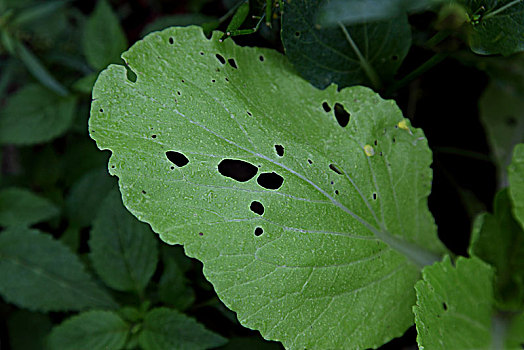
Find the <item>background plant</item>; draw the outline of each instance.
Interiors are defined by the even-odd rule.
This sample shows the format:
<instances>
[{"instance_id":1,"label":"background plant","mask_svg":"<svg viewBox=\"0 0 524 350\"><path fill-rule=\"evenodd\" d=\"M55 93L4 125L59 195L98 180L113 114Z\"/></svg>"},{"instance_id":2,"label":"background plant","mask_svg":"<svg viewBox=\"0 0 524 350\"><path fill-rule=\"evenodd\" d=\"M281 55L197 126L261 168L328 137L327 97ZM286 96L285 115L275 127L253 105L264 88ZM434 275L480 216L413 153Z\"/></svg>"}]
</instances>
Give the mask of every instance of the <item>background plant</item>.
<instances>
[{"instance_id":1,"label":"background plant","mask_svg":"<svg viewBox=\"0 0 524 350\"><path fill-rule=\"evenodd\" d=\"M217 26L224 31L234 11L236 2L198 1L183 3L174 8L162 3L107 3L102 1L91 4L63 1L41 3L1 1L0 6L2 35L0 140L2 144L2 190L0 194L1 255L2 311L7 317L2 339L14 348L41 348L45 338L51 348L79 348L78 339L92 341L83 347L107 346L118 347L168 348L146 332L160 322L171 320L169 334L183 327L193 327L199 341L191 345L202 348L222 345L227 337L231 346L261 339L240 327L234 317L222 306L200 274L200 264L187 258L175 247L160 246L148 227L135 221L118 202L114 180L106 173L107 156L97 150L88 138L86 125L91 88L100 70L110 63L121 63L120 52L147 32L173 25L202 24L208 32ZM522 27L503 28L508 16L522 24L522 1L490 3L493 9L468 1L441 4L432 2L386 10L379 0L356 18L348 18L334 0L324 9L315 8L315 2L294 2L283 10L282 39L286 54L301 74L319 88L336 81L340 87L358 84L369 85L388 98L394 98L413 125L424 129L434 154L435 181L429 203L438 225L440 238L455 254L467 254L471 221L481 210L493 211L491 204L496 189L506 187L513 146L523 140L522 125ZM280 12L275 7L269 28L263 21L256 35L234 38L240 44L272 47L282 50L279 34ZM497 290L499 307L518 307L522 296L507 296L504 290L519 291L514 286L514 267L501 266L498 258L481 253L482 243L475 243L480 258L508 274ZM508 204L495 204L493 218L484 213L484 225L510 220L502 217ZM100 328L117 330L110 339L84 336ZM321 46L341 50L353 60L337 60L336 56L317 49ZM505 30L509 39L492 46L493 33ZM394 340L389 346L415 341L412 330L401 340ZM343 32L350 34L356 47L369 46L369 51L358 54ZM314 50L307 46L309 34L321 39ZM355 74L337 76L335 67L345 66ZM215 335L184 316L183 312L205 324ZM261 15L264 9L253 2L250 14ZM487 230L477 218L475 236ZM259 21L248 17L242 28L252 27ZM510 235L507 245L516 247L519 240ZM293 21L300 15L310 19L300 24ZM514 13L495 12L506 5ZM494 203L508 203L501 193ZM42 335L38 337L23 337L23 332ZM379 42L390 46L372 48ZM146 243L152 248L139 250ZM362 32L374 34L366 39ZM360 13L351 8L346 13ZM505 14L499 22L497 14Z\"/></svg>"}]
</instances>

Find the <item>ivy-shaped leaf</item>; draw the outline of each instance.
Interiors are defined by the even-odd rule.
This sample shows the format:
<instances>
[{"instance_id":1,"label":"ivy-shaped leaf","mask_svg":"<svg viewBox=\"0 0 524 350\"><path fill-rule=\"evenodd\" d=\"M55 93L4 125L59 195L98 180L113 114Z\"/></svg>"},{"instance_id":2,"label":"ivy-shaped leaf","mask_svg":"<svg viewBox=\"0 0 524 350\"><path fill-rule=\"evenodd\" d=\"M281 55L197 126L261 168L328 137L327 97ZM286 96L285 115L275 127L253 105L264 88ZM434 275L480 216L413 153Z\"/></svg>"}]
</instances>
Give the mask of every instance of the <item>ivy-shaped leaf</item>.
<instances>
[{"instance_id":1,"label":"ivy-shaped leaf","mask_svg":"<svg viewBox=\"0 0 524 350\"><path fill-rule=\"evenodd\" d=\"M336 26L323 27L317 24L317 15L322 5L329 2L325 0L294 0L285 3L282 19L282 40L287 56L302 76L319 88L324 88L334 82L342 87L354 85L366 85L378 89L391 80L403 61L411 45L411 30L405 13L400 14L394 18L377 22L348 25L337 24Z\"/></svg>"},{"instance_id":2,"label":"ivy-shaped leaf","mask_svg":"<svg viewBox=\"0 0 524 350\"><path fill-rule=\"evenodd\" d=\"M497 54L509 55L520 51L524 51L524 0L457 0L464 5L469 15L469 44L471 48L475 53L484 55Z\"/></svg>"},{"instance_id":3,"label":"ivy-shaped leaf","mask_svg":"<svg viewBox=\"0 0 524 350\"><path fill-rule=\"evenodd\" d=\"M298 77L283 56L271 50L238 47L230 40L219 43L220 33L216 32L209 41L197 27L171 29L151 34L122 55L137 77L136 83L127 79L125 67L113 65L101 73L94 88L89 131L100 148L112 150L109 171L118 177L125 206L141 220L150 223L163 240L171 244L184 244L186 253L204 262L204 272L225 304L236 312L242 325L259 330L266 339L282 341L286 347L295 349L376 347L401 334L413 323L411 308L415 298L413 287L419 276L419 266L435 261L443 250L426 204L431 182L431 154L422 131L411 127L393 102L383 100L367 88L357 87L339 90L333 85L322 92Z\"/></svg>"},{"instance_id":4,"label":"ivy-shaped leaf","mask_svg":"<svg viewBox=\"0 0 524 350\"><path fill-rule=\"evenodd\" d=\"M519 349L524 341L524 314L505 314L494 312L493 283L493 269L478 258L467 259L460 256L453 266L450 259L447 255L443 261L423 269L423 280L416 283L417 297L417 305L413 308L418 332L417 341L420 349Z\"/></svg>"}]
</instances>

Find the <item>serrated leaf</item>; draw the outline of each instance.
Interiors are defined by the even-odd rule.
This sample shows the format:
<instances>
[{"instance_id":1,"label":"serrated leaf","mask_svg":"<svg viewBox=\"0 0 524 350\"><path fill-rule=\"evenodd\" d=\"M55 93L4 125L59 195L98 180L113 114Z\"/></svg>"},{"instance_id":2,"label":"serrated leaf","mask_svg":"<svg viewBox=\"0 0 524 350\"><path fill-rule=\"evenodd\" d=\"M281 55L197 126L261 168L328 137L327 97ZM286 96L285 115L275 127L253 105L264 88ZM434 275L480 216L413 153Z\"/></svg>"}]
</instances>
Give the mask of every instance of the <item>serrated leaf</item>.
<instances>
[{"instance_id":1,"label":"serrated leaf","mask_svg":"<svg viewBox=\"0 0 524 350\"><path fill-rule=\"evenodd\" d=\"M120 193L115 190L110 192L100 207L92 228L89 241L89 246L91 250L90 257L93 266L98 274L108 286L120 291L134 291L141 293L148 283L156 268L158 257L158 251L156 239L149 226L136 220L123 206Z\"/></svg>"},{"instance_id":2,"label":"serrated leaf","mask_svg":"<svg viewBox=\"0 0 524 350\"><path fill-rule=\"evenodd\" d=\"M367 85L379 90L385 82L391 81L411 46L411 31L405 12L392 19L378 22L348 25L339 24L334 27L320 27L317 23L317 15L320 9L328 1L295 0L286 2L282 18L282 30L281 34L286 54L299 73L317 87L324 88L333 82L342 87L356 85Z\"/></svg>"},{"instance_id":3,"label":"serrated leaf","mask_svg":"<svg viewBox=\"0 0 524 350\"><path fill-rule=\"evenodd\" d=\"M31 230L20 228L14 228L0 233L0 293L5 300L23 308L45 312L52 311L82 310L90 307L111 308L117 306L110 296L98 286L85 271L83 266L77 257L65 246L48 235Z\"/></svg>"},{"instance_id":4,"label":"serrated leaf","mask_svg":"<svg viewBox=\"0 0 524 350\"><path fill-rule=\"evenodd\" d=\"M219 335L208 330L202 325L194 320L175 310L164 308L157 308L150 311L145 317L142 330L139 336L139 344L145 350L188 350L207 349L216 347L225 344L227 340Z\"/></svg>"},{"instance_id":5,"label":"serrated leaf","mask_svg":"<svg viewBox=\"0 0 524 350\"><path fill-rule=\"evenodd\" d=\"M66 212L69 219L74 226L79 227L85 227L91 225L101 204L111 190L116 187L116 183L112 177L108 173L106 169L96 169L87 173L74 184L69 193L66 199Z\"/></svg>"},{"instance_id":6,"label":"serrated leaf","mask_svg":"<svg viewBox=\"0 0 524 350\"><path fill-rule=\"evenodd\" d=\"M519 221L522 228L524 229L524 144L517 144L513 151L513 156L511 164L508 169L508 174L510 185L510 193L513 204L513 211L515 218Z\"/></svg>"},{"instance_id":7,"label":"serrated leaf","mask_svg":"<svg viewBox=\"0 0 524 350\"><path fill-rule=\"evenodd\" d=\"M410 126L394 103L383 100L367 88L357 87L338 91L334 84L322 92L298 77L284 57L272 50L238 47L230 40L219 43L220 33L216 32L209 41L197 27L171 29L149 35L122 56L139 77L135 83L127 80L125 67L111 66L101 74L94 88L89 132L100 148L112 150L109 168L111 173L118 176L125 206L141 220L150 223L163 240L171 244L184 244L186 253L204 262L204 272L225 304L236 312L242 325L259 330L266 339L279 340L288 348L345 348L378 346L405 331L412 322L413 286L419 275L419 264L431 263L443 249L435 234L435 227L426 202L431 182L431 155L422 132Z\"/></svg>"},{"instance_id":8,"label":"serrated leaf","mask_svg":"<svg viewBox=\"0 0 524 350\"><path fill-rule=\"evenodd\" d=\"M509 55L520 51L524 51L524 0L459 0L458 2L465 6L470 18L469 25L469 44L471 48L475 53L484 55L497 54Z\"/></svg>"},{"instance_id":9,"label":"serrated leaf","mask_svg":"<svg viewBox=\"0 0 524 350\"><path fill-rule=\"evenodd\" d=\"M120 53L127 48L127 39L117 17L106 0L99 0L94 11L86 22L83 40L83 46L84 54L89 64L94 68L98 70L106 67L108 64L120 62L119 57Z\"/></svg>"},{"instance_id":10,"label":"serrated leaf","mask_svg":"<svg viewBox=\"0 0 524 350\"><path fill-rule=\"evenodd\" d=\"M318 23L322 25L335 25L339 22L346 24L352 24L393 18L408 12L416 12L428 9L432 5L441 2L441 0L354 0L350 1L344 0L332 0L322 5L319 11Z\"/></svg>"},{"instance_id":11,"label":"serrated leaf","mask_svg":"<svg viewBox=\"0 0 524 350\"><path fill-rule=\"evenodd\" d=\"M53 328L48 340L49 350L104 350L108 349L115 350L123 349L131 327L115 313L107 311L88 311L77 315L70 318Z\"/></svg>"},{"instance_id":12,"label":"serrated leaf","mask_svg":"<svg viewBox=\"0 0 524 350\"><path fill-rule=\"evenodd\" d=\"M195 295L192 288L190 287L184 273L175 260L171 255L174 253L172 249L164 249L162 252L162 260L164 269L158 285L158 291L160 299L163 303L182 311L186 309L191 305L192 305L195 299Z\"/></svg>"},{"instance_id":13,"label":"serrated leaf","mask_svg":"<svg viewBox=\"0 0 524 350\"><path fill-rule=\"evenodd\" d=\"M485 129L488 139L493 157L498 170L498 178L499 188L508 187L507 168L511 161L512 151L516 144L524 142L524 98L508 89L504 89L497 85L490 84L484 92L479 101L479 107L480 117Z\"/></svg>"},{"instance_id":14,"label":"serrated leaf","mask_svg":"<svg viewBox=\"0 0 524 350\"><path fill-rule=\"evenodd\" d=\"M10 349L15 350L40 350L45 349L45 339L51 330L52 326L52 323L48 315L38 313L34 313L24 310L17 310L9 316L7 323L9 334L9 339Z\"/></svg>"},{"instance_id":15,"label":"serrated leaf","mask_svg":"<svg viewBox=\"0 0 524 350\"><path fill-rule=\"evenodd\" d=\"M6 105L0 113L0 143L5 143L21 145L37 144L49 141L64 134L71 125L75 114L76 98L72 97L63 98L57 95L41 86L34 84L30 84L21 89L9 98Z\"/></svg>"},{"instance_id":16,"label":"serrated leaf","mask_svg":"<svg viewBox=\"0 0 524 350\"><path fill-rule=\"evenodd\" d=\"M493 269L478 258L468 258L459 257L454 266L446 255L443 261L424 268L422 272L424 278L415 285L417 293L417 305L413 308L418 335L417 342L421 349L518 349L523 339L523 324L519 315L513 318L494 312L493 284Z\"/></svg>"},{"instance_id":17,"label":"serrated leaf","mask_svg":"<svg viewBox=\"0 0 524 350\"><path fill-rule=\"evenodd\" d=\"M13 187L0 190L0 226L8 227L11 226L29 226L53 218L59 214L59 209L49 200L34 193L26 189Z\"/></svg>"},{"instance_id":18,"label":"serrated leaf","mask_svg":"<svg viewBox=\"0 0 524 350\"><path fill-rule=\"evenodd\" d=\"M509 192L506 188L497 194L494 201L494 214L485 213L477 219L473 228L469 253L496 267L495 294L499 309L513 311L522 309L524 305L524 258L524 232L517 221L513 218L511 202L509 196Z\"/></svg>"}]
</instances>

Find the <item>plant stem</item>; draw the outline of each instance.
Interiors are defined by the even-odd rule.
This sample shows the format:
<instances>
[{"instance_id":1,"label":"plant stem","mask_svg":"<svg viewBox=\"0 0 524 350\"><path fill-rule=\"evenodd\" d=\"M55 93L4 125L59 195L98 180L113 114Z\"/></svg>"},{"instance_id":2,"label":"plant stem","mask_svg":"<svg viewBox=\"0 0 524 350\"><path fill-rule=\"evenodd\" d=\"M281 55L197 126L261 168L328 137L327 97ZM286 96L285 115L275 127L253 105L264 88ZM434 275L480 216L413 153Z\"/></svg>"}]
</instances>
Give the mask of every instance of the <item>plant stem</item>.
<instances>
[{"instance_id":1,"label":"plant stem","mask_svg":"<svg viewBox=\"0 0 524 350\"><path fill-rule=\"evenodd\" d=\"M524 0L515 0L511 2L492 12L487 13L483 18L485 20L490 18L491 17L495 16L501 12L502 12L508 8L509 8Z\"/></svg>"},{"instance_id":2,"label":"plant stem","mask_svg":"<svg viewBox=\"0 0 524 350\"><path fill-rule=\"evenodd\" d=\"M436 65L445 59L449 55L446 53L437 53L406 76L396 83L392 84L388 91L387 95L389 95L394 91L406 85L410 82Z\"/></svg>"},{"instance_id":3,"label":"plant stem","mask_svg":"<svg viewBox=\"0 0 524 350\"><path fill-rule=\"evenodd\" d=\"M371 82L372 85L375 90L379 90L382 84L378 75L368 61L364 58L355 42L354 42L346 28L341 22L337 22L347 40L350 45L356 54L360 62L362 68L363 68Z\"/></svg>"},{"instance_id":4,"label":"plant stem","mask_svg":"<svg viewBox=\"0 0 524 350\"><path fill-rule=\"evenodd\" d=\"M452 31L448 30L440 30L438 32L425 42L423 46L431 48L435 47L437 45L451 35Z\"/></svg>"}]
</instances>

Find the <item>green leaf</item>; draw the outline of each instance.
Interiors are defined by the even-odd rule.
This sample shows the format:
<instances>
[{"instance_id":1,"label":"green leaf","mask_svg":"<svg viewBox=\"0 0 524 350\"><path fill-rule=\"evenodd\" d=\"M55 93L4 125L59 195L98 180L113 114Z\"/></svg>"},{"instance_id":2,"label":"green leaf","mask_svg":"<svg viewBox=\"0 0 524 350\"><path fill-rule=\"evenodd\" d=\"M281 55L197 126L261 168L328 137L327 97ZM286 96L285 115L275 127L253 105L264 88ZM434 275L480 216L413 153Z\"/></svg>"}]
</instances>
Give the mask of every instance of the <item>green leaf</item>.
<instances>
[{"instance_id":1,"label":"green leaf","mask_svg":"<svg viewBox=\"0 0 524 350\"><path fill-rule=\"evenodd\" d=\"M54 1L50 1L32 6L21 11L16 15L10 24L17 26L32 22L36 20L47 18L52 15L57 11L61 9L66 5L72 1L70 0L58 0Z\"/></svg>"},{"instance_id":2,"label":"green leaf","mask_svg":"<svg viewBox=\"0 0 524 350\"><path fill-rule=\"evenodd\" d=\"M441 2L443 0L354 0L350 1L344 0L332 0L323 4L319 10L318 23L322 25L335 25L339 22L346 24L351 24L395 18L408 12L418 12L430 8L431 5Z\"/></svg>"},{"instance_id":3,"label":"green leaf","mask_svg":"<svg viewBox=\"0 0 524 350\"><path fill-rule=\"evenodd\" d=\"M229 339L227 344L219 349L222 350L243 350L247 349L266 350L281 350L282 346L278 343L273 342L265 341L259 338L251 337L235 337Z\"/></svg>"},{"instance_id":4,"label":"green leaf","mask_svg":"<svg viewBox=\"0 0 524 350\"><path fill-rule=\"evenodd\" d=\"M59 209L51 202L47 199L37 195L26 189L14 187L0 190L0 226L29 226L53 218L59 214Z\"/></svg>"},{"instance_id":5,"label":"green leaf","mask_svg":"<svg viewBox=\"0 0 524 350\"><path fill-rule=\"evenodd\" d=\"M157 241L149 226L136 220L123 206L120 193L115 190L110 192L102 204L94 221L89 241L89 246L91 250L90 257L94 268L107 285L114 289L121 291L135 291L141 293L148 283L156 268L158 257Z\"/></svg>"},{"instance_id":6,"label":"green leaf","mask_svg":"<svg viewBox=\"0 0 524 350\"><path fill-rule=\"evenodd\" d=\"M469 45L474 53L485 55L497 54L508 55L524 50L524 0L459 0L457 1L465 6L470 18L468 30Z\"/></svg>"},{"instance_id":7,"label":"green leaf","mask_svg":"<svg viewBox=\"0 0 524 350\"><path fill-rule=\"evenodd\" d=\"M417 282L415 288L417 292L417 305L413 308L418 335L417 340L420 349L490 349L492 344L491 333L491 327L493 295L492 281L493 277L493 270L490 266L475 258L468 259L459 257L454 267L447 255L442 262L423 268L423 280Z\"/></svg>"},{"instance_id":8,"label":"green leaf","mask_svg":"<svg viewBox=\"0 0 524 350\"><path fill-rule=\"evenodd\" d=\"M188 282L181 268L180 268L172 255L176 252L171 249L164 249L162 252L162 259L164 268L158 287L158 291L160 299L162 302L175 308L182 311L186 309L193 304L195 297L193 289L188 286Z\"/></svg>"},{"instance_id":9,"label":"green leaf","mask_svg":"<svg viewBox=\"0 0 524 350\"><path fill-rule=\"evenodd\" d=\"M5 300L23 308L45 312L52 311L83 310L90 307L111 308L117 306L111 297L95 283L85 271L83 266L76 255L60 242L55 240L49 235L22 228L14 228L0 233L0 293Z\"/></svg>"},{"instance_id":10,"label":"green leaf","mask_svg":"<svg viewBox=\"0 0 524 350\"><path fill-rule=\"evenodd\" d=\"M75 113L76 97L71 97L63 98L46 89L41 86L34 84L30 84L25 86L9 98L6 105L0 113L0 143L7 143L21 145L37 144L49 141L64 134L72 124Z\"/></svg>"},{"instance_id":11,"label":"green leaf","mask_svg":"<svg viewBox=\"0 0 524 350\"><path fill-rule=\"evenodd\" d=\"M124 347L130 328L131 327L115 313L107 311L88 311L72 317L55 327L51 333L48 342L50 350L104 350L109 349L114 350L118 350Z\"/></svg>"},{"instance_id":12,"label":"green leaf","mask_svg":"<svg viewBox=\"0 0 524 350\"><path fill-rule=\"evenodd\" d=\"M506 189L499 192L495 197L493 214L484 214L477 218L473 227L470 249L469 253L482 259L496 269L496 284L495 297L498 302L498 308L505 310L520 310L524 305L524 258L524 232L517 221L513 218L511 202L509 196L509 191Z\"/></svg>"},{"instance_id":13,"label":"green leaf","mask_svg":"<svg viewBox=\"0 0 524 350\"><path fill-rule=\"evenodd\" d=\"M114 65L102 72L94 88L89 131L100 149L111 149L110 172L118 176L125 206L141 220L149 223L168 244L185 244L185 253L204 262L204 272L225 304L235 312L244 326L260 330L265 339L280 340L289 348L348 348L377 346L403 333L412 323L411 307L415 299L413 287L419 276L419 266L435 261L443 250L426 204L431 182L431 154L422 131L411 127L393 102L384 100L367 88L356 87L339 91L334 84L321 92L299 77L283 56L271 50L239 47L229 40L219 43L220 33L216 32L209 41L197 27L185 27L151 34L122 56L139 77L135 83L127 80L125 67Z\"/></svg>"},{"instance_id":14,"label":"green leaf","mask_svg":"<svg viewBox=\"0 0 524 350\"><path fill-rule=\"evenodd\" d=\"M186 316L178 311L166 308L157 308L150 311L145 317L142 330L139 336L139 344L145 350L178 350L207 349L216 347L226 343L226 339L208 330L202 325L198 323L193 319Z\"/></svg>"},{"instance_id":15,"label":"green leaf","mask_svg":"<svg viewBox=\"0 0 524 350\"><path fill-rule=\"evenodd\" d=\"M518 95L507 89L502 88L498 85L490 84L484 92L479 101L479 105L480 117L485 129L487 135L491 150L498 172L498 181L500 189L508 186L507 169L511 161L512 151L516 144L524 142L524 95Z\"/></svg>"},{"instance_id":16,"label":"green leaf","mask_svg":"<svg viewBox=\"0 0 524 350\"><path fill-rule=\"evenodd\" d=\"M69 219L74 226L82 228L91 225L101 204L111 190L116 187L115 179L108 175L107 169L96 169L88 172L73 185L66 199L66 212Z\"/></svg>"},{"instance_id":17,"label":"green leaf","mask_svg":"<svg viewBox=\"0 0 524 350\"><path fill-rule=\"evenodd\" d=\"M22 43L17 41L15 44L15 49L18 56L32 75L44 86L55 92L57 94L61 96L66 96L68 93L67 89L60 83L56 80L35 55Z\"/></svg>"},{"instance_id":18,"label":"green leaf","mask_svg":"<svg viewBox=\"0 0 524 350\"><path fill-rule=\"evenodd\" d=\"M120 62L120 55L127 47L127 39L117 17L113 12L110 6L106 0L99 0L94 11L85 24L85 29L83 41L83 47L84 53L89 64L97 70L105 68L108 64Z\"/></svg>"},{"instance_id":19,"label":"green leaf","mask_svg":"<svg viewBox=\"0 0 524 350\"><path fill-rule=\"evenodd\" d=\"M508 174L510 185L510 195L513 202L513 211L515 218L519 221L522 228L524 228L524 144L520 144L514 147L512 162L508 170Z\"/></svg>"},{"instance_id":20,"label":"green leaf","mask_svg":"<svg viewBox=\"0 0 524 350\"><path fill-rule=\"evenodd\" d=\"M93 73L83 77L76 81L73 85L73 89L79 92L86 94L90 94L91 92L97 77L97 73Z\"/></svg>"},{"instance_id":21,"label":"green leaf","mask_svg":"<svg viewBox=\"0 0 524 350\"><path fill-rule=\"evenodd\" d=\"M384 83L391 81L411 46L411 31L406 14L402 14L390 20L346 26L339 24L335 27L321 28L316 23L316 16L320 7L328 1L295 0L290 2L286 2L282 19L282 39L287 56L301 75L319 88L324 88L330 84L335 83L342 87L354 85L367 85L379 90Z\"/></svg>"},{"instance_id":22,"label":"green leaf","mask_svg":"<svg viewBox=\"0 0 524 350\"><path fill-rule=\"evenodd\" d=\"M48 316L38 313L34 313L24 310L18 310L9 316L7 323L9 334L10 349L15 350L40 350L45 349L45 339L52 327L52 322Z\"/></svg>"}]
</instances>

